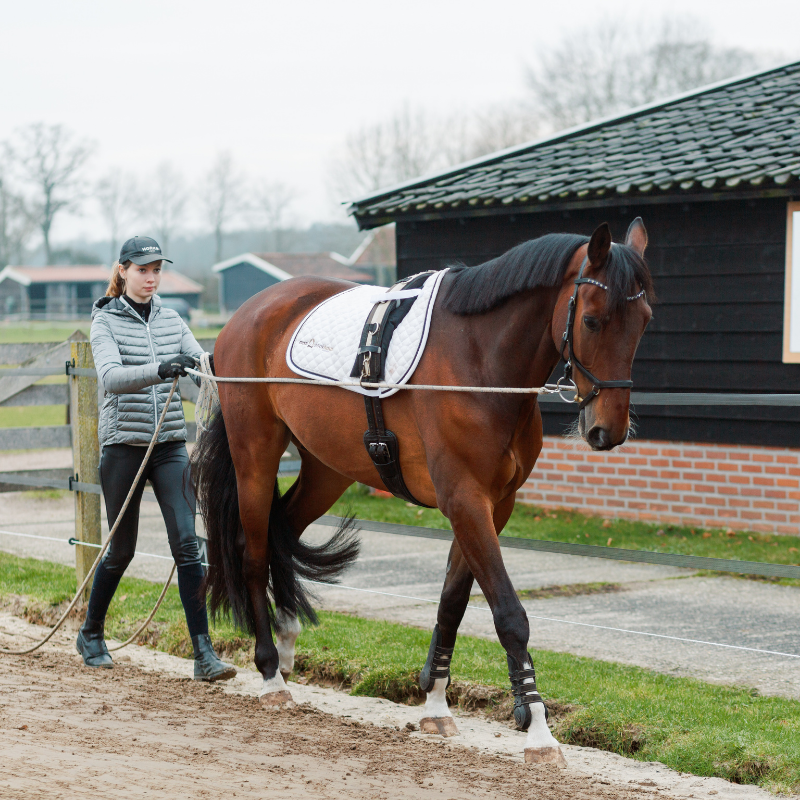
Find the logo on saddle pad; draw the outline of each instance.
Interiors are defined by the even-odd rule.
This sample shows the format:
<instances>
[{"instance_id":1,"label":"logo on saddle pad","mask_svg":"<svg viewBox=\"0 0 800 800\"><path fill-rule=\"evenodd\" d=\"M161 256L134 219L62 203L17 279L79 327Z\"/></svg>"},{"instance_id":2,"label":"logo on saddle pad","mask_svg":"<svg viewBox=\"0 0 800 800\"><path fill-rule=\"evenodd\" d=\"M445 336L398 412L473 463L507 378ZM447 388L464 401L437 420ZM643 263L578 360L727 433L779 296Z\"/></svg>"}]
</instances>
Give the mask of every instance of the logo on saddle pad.
<instances>
[{"instance_id":1,"label":"logo on saddle pad","mask_svg":"<svg viewBox=\"0 0 800 800\"><path fill-rule=\"evenodd\" d=\"M333 352L334 348L330 346L320 343L316 341L313 338L308 340L299 340L296 342L300 345L305 346L309 348L316 348L324 350L329 352Z\"/></svg>"}]
</instances>

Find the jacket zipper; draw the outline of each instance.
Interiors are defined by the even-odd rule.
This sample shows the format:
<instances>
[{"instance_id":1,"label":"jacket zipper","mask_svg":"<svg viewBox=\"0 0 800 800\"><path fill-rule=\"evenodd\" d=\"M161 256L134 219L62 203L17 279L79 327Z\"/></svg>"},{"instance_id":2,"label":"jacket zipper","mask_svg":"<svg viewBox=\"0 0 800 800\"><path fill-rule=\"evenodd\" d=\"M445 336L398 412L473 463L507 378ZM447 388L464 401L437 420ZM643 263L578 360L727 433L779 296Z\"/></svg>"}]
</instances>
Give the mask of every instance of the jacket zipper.
<instances>
[{"instance_id":1,"label":"jacket zipper","mask_svg":"<svg viewBox=\"0 0 800 800\"><path fill-rule=\"evenodd\" d=\"M152 388L154 404L154 425L157 426L158 422L157 397L156 385L153 385ZM150 345L151 353L155 364L157 361L153 346L149 322L145 322L148 339ZM151 316L153 310L151 308Z\"/></svg>"}]
</instances>

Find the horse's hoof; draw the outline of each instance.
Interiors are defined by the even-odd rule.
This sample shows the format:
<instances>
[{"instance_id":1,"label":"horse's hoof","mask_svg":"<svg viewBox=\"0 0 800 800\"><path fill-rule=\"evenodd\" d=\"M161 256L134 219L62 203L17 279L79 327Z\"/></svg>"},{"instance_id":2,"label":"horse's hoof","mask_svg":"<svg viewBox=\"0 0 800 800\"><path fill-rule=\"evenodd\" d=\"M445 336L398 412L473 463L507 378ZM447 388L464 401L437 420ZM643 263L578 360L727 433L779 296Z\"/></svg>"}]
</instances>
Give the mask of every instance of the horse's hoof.
<instances>
[{"instance_id":1,"label":"horse's hoof","mask_svg":"<svg viewBox=\"0 0 800 800\"><path fill-rule=\"evenodd\" d=\"M454 720L450 715L446 717L427 717L420 720L420 732L426 734L436 734L445 737L450 737L460 735Z\"/></svg>"},{"instance_id":2,"label":"horse's hoof","mask_svg":"<svg viewBox=\"0 0 800 800\"><path fill-rule=\"evenodd\" d=\"M560 747L534 747L530 748L525 748L524 755L525 764L551 764L563 768L567 766L566 760L562 752Z\"/></svg>"},{"instance_id":3,"label":"horse's hoof","mask_svg":"<svg viewBox=\"0 0 800 800\"><path fill-rule=\"evenodd\" d=\"M282 708L293 708L295 705L291 693L285 689L281 691L271 692L260 696L259 701L266 709L271 710Z\"/></svg>"},{"instance_id":4,"label":"horse's hoof","mask_svg":"<svg viewBox=\"0 0 800 800\"><path fill-rule=\"evenodd\" d=\"M280 673L286 683L288 680L291 673L291 670L289 671L280 670Z\"/></svg>"}]
</instances>

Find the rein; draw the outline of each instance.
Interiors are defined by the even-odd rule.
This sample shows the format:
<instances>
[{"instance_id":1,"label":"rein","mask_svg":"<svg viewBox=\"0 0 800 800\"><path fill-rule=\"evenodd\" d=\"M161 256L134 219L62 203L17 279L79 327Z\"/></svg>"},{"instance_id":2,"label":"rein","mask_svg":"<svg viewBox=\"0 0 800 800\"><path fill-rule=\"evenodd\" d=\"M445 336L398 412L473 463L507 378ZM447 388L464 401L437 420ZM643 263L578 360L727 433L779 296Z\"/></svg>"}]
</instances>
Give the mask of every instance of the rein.
<instances>
[{"instance_id":1,"label":"rein","mask_svg":"<svg viewBox=\"0 0 800 800\"><path fill-rule=\"evenodd\" d=\"M574 325L578 294L581 285L590 284L609 291L609 286L594 279L583 277L583 273L588 261L588 256L583 260L578 277L575 281L575 289L569 301L566 328L563 336L560 356L565 362L564 376L559 380L559 384L563 380L569 383L563 388L570 391L576 391L574 402L578 403L581 410L598 395L602 389L631 389L633 385L633 380L600 380L589 371L581 362L576 355L574 349ZM573 366L592 383L591 391L585 396L581 397L573 378ZM635 295L626 297L626 302L631 302L645 296L645 288ZM565 349L567 353L565 358Z\"/></svg>"}]
</instances>

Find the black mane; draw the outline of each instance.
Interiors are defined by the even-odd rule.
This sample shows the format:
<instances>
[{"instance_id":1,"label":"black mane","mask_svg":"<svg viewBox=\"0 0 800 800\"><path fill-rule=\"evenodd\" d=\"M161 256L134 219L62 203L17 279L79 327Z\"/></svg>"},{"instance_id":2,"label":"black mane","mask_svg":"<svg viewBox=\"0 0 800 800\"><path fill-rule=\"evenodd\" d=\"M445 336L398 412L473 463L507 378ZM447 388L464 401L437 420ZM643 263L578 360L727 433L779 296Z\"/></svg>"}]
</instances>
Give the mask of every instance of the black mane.
<instances>
[{"instance_id":1,"label":"black mane","mask_svg":"<svg viewBox=\"0 0 800 800\"><path fill-rule=\"evenodd\" d=\"M481 314L493 310L518 293L538 288L550 288L561 285L568 266L576 251L589 242L589 237L575 234L549 234L516 246L499 257L474 267L456 266L451 269L452 278L443 303L444 308L458 315ZM632 247L616 244L611 247L602 279L608 286L607 306L612 313L620 310L628 297L637 293L644 288L650 300L654 299L651 274L643 258Z\"/></svg>"}]
</instances>

